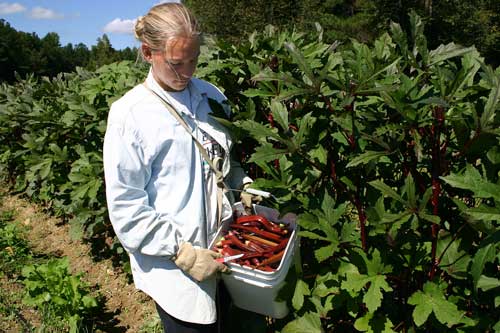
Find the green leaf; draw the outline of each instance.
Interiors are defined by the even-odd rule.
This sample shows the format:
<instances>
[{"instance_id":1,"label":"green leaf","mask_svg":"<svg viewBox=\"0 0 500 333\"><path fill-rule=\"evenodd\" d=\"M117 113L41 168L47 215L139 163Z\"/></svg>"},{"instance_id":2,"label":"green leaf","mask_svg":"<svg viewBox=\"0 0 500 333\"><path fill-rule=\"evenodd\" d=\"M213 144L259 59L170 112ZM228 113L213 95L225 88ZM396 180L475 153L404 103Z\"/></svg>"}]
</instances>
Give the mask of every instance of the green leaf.
<instances>
[{"instance_id":1,"label":"green leaf","mask_svg":"<svg viewBox=\"0 0 500 333\"><path fill-rule=\"evenodd\" d=\"M311 128L316 121L316 118L312 116L312 112L306 114L299 118L297 126L298 126L298 131L295 135L294 138L295 142L297 145L301 145L304 139L309 133L310 128Z\"/></svg>"},{"instance_id":2,"label":"green leaf","mask_svg":"<svg viewBox=\"0 0 500 333\"><path fill-rule=\"evenodd\" d=\"M487 129L496 126L492 124L497 114L497 107L500 101L500 79L498 75L491 75L489 78L493 86L485 106L484 111L481 115L480 122L481 129Z\"/></svg>"},{"instance_id":3,"label":"green leaf","mask_svg":"<svg viewBox=\"0 0 500 333\"><path fill-rule=\"evenodd\" d=\"M295 310L299 311L302 307L304 302L304 296L308 296L312 294L311 293L310 290L307 284L302 280L298 279L296 285L293 297L292 298L292 304Z\"/></svg>"},{"instance_id":4,"label":"green leaf","mask_svg":"<svg viewBox=\"0 0 500 333\"><path fill-rule=\"evenodd\" d=\"M378 275L370 278L370 286L367 291L363 298L369 312L374 312L380 307L383 297L382 290L387 292L392 290L392 289L385 280L385 276L381 275Z\"/></svg>"},{"instance_id":5,"label":"green leaf","mask_svg":"<svg viewBox=\"0 0 500 333\"><path fill-rule=\"evenodd\" d=\"M415 184L412 176L409 174L405 179L405 191L407 196L409 208L416 208L416 201Z\"/></svg>"},{"instance_id":6,"label":"green leaf","mask_svg":"<svg viewBox=\"0 0 500 333\"><path fill-rule=\"evenodd\" d=\"M481 275L477 283L477 288L486 291L496 288L500 286L500 280L496 278L488 277L484 275Z\"/></svg>"},{"instance_id":7,"label":"green leaf","mask_svg":"<svg viewBox=\"0 0 500 333\"><path fill-rule=\"evenodd\" d=\"M379 190L383 194L388 196L406 205L406 203L397 192L383 182L379 180L375 180L368 183L370 184L370 185Z\"/></svg>"},{"instance_id":8,"label":"green leaf","mask_svg":"<svg viewBox=\"0 0 500 333\"><path fill-rule=\"evenodd\" d=\"M285 43L285 46L289 51L293 58L295 62L303 72L307 78L312 84L314 87L316 84L316 78L314 75L311 67L307 60L301 52L301 51L297 49L296 45L292 42L288 42L290 43Z\"/></svg>"},{"instance_id":9,"label":"green leaf","mask_svg":"<svg viewBox=\"0 0 500 333\"><path fill-rule=\"evenodd\" d=\"M319 248L314 251L316 259L317 259L319 263L329 258L336 252L339 250L339 243L338 241L336 242L332 242L330 245Z\"/></svg>"},{"instance_id":10,"label":"green leaf","mask_svg":"<svg viewBox=\"0 0 500 333\"><path fill-rule=\"evenodd\" d=\"M288 152L286 151L288 150L281 149L277 149L272 146L272 144L266 143L264 143L256 148L254 152L249 160L249 162L256 162L254 163L262 162L266 162L273 161L277 159L282 155Z\"/></svg>"},{"instance_id":11,"label":"green leaf","mask_svg":"<svg viewBox=\"0 0 500 333\"><path fill-rule=\"evenodd\" d=\"M328 152L327 151L323 146L320 145L315 148L310 150L308 154L312 159L317 161L318 162L322 165L326 165L327 159L328 155L327 157Z\"/></svg>"},{"instance_id":12,"label":"green leaf","mask_svg":"<svg viewBox=\"0 0 500 333\"><path fill-rule=\"evenodd\" d=\"M416 306L413 312L413 318L417 326L422 326L427 320L429 315L433 312L438 321L450 327L459 323L463 315L463 313L459 311L456 305L445 298L445 296L439 286L433 282L427 281L423 287L423 291L417 291L413 294L412 294L408 300L408 304Z\"/></svg>"},{"instance_id":13,"label":"green leaf","mask_svg":"<svg viewBox=\"0 0 500 333\"><path fill-rule=\"evenodd\" d=\"M500 208L494 207L490 207L485 205L481 205L481 206L473 208L470 208L465 211L466 214L473 218L477 220L488 221L500 221Z\"/></svg>"},{"instance_id":14,"label":"green leaf","mask_svg":"<svg viewBox=\"0 0 500 333\"><path fill-rule=\"evenodd\" d=\"M301 317L300 317L288 323L281 331L281 333L322 333L323 331L321 327L321 321L319 317L316 313L308 312Z\"/></svg>"},{"instance_id":15,"label":"green leaf","mask_svg":"<svg viewBox=\"0 0 500 333\"><path fill-rule=\"evenodd\" d=\"M478 170L471 165L467 163L466 169L463 174L451 174L445 177L439 177L443 180L452 186L462 189L471 190L477 197L484 198L493 198L500 201L500 185L495 184L490 182L482 177Z\"/></svg>"},{"instance_id":16,"label":"green leaf","mask_svg":"<svg viewBox=\"0 0 500 333\"><path fill-rule=\"evenodd\" d=\"M467 53L474 51L476 49L473 47L464 47L457 45L453 43L448 44L444 45L443 44L434 50L430 51L429 56L429 67L433 65L441 62L450 58L455 57L461 56Z\"/></svg>"},{"instance_id":17,"label":"green leaf","mask_svg":"<svg viewBox=\"0 0 500 333\"><path fill-rule=\"evenodd\" d=\"M297 219L297 224L298 222L299 226L307 230L313 231L314 230L319 229L318 218L312 214L308 213L304 213L299 215Z\"/></svg>"},{"instance_id":18,"label":"green leaf","mask_svg":"<svg viewBox=\"0 0 500 333\"><path fill-rule=\"evenodd\" d=\"M289 127L288 112L288 111L285 106L281 103L274 100L271 103L271 110L273 117L276 121L281 127L284 131L287 131Z\"/></svg>"},{"instance_id":19,"label":"green leaf","mask_svg":"<svg viewBox=\"0 0 500 333\"><path fill-rule=\"evenodd\" d=\"M311 239L321 240L328 241L328 238L317 234L309 231L299 231L298 234L301 237L303 237Z\"/></svg>"},{"instance_id":20,"label":"green leaf","mask_svg":"<svg viewBox=\"0 0 500 333\"><path fill-rule=\"evenodd\" d=\"M279 141L281 139L277 133L276 129L271 128L267 125L261 124L252 120L244 120L239 122L239 127L240 127L249 132L251 136L255 138L257 141L261 141L267 138L272 138Z\"/></svg>"},{"instance_id":21,"label":"green leaf","mask_svg":"<svg viewBox=\"0 0 500 333\"><path fill-rule=\"evenodd\" d=\"M425 294L418 292L412 295L409 299L409 304L416 305L416 306L413 312L413 317L414 321L417 326L422 326L427 320L430 314L432 313L433 309L431 306L425 306L426 298Z\"/></svg>"},{"instance_id":22,"label":"green leaf","mask_svg":"<svg viewBox=\"0 0 500 333\"><path fill-rule=\"evenodd\" d=\"M496 248L495 244L491 243L482 247L477 251L472 260L472 264L471 266L470 273L473 278L474 289L477 290L478 286L477 284L487 262L494 262L496 253Z\"/></svg>"},{"instance_id":23,"label":"green leaf","mask_svg":"<svg viewBox=\"0 0 500 333\"><path fill-rule=\"evenodd\" d=\"M461 246L462 240L461 238L455 239L453 237L449 236L440 238L437 245L437 254L438 258L441 258L439 265L439 267L445 271L452 276L458 279L465 279L468 274L468 267L471 259L467 252L463 250Z\"/></svg>"},{"instance_id":24,"label":"green leaf","mask_svg":"<svg viewBox=\"0 0 500 333\"><path fill-rule=\"evenodd\" d=\"M396 332L392 330L393 324L390 320L384 316L375 314L371 312L367 312L364 317L361 317L356 320L354 324L354 328L359 331L363 332L372 333L392 333Z\"/></svg>"},{"instance_id":25,"label":"green leaf","mask_svg":"<svg viewBox=\"0 0 500 333\"><path fill-rule=\"evenodd\" d=\"M370 276L361 274L354 272L348 272L346 275L346 280L342 281L341 288L349 292L354 297L369 284L368 290L364 295L363 300L370 312L374 312L380 307L383 297L382 290L387 291L392 291L392 288L387 283L384 275L376 275Z\"/></svg>"},{"instance_id":26,"label":"green leaf","mask_svg":"<svg viewBox=\"0 0 500 333\"><path fill-rule=\"evenodd\" d=\"M264 90L260 89L256 89L250 88L252 89L247 89L247 90L243 92L243 95L250 98L257 97L273 97L277 94L274 93L276 92Z\"/></svg>"},{"instance_id":27,"label":"green leaf","mask_svg":"<svg viewBox=\"0 0 500 333\"><path fill-rule=\"evenodd\" d=\"M436 224L440 224L441 219L439 216L435 215L428 214L426 213L421 211L420 213L419 211L417 215L422 219L430 222Z\"/></svg>"},{"instance_id":28,"label":"green leaf","mask_svg":"<svg viewBox=\"0 0 500 333\"><path fill-rule=\"evenodd\" d=\"M346 290L350 292L355 292L355 293L359 292L362 288L364 288L366 284L370 281L370 277L366 275L355 272L347 272L346 275L346 280L342 281L341 287Z\"/></svg>"},{"instance_id":29,"label":"green leaf","mask_svg":"<svg viewBox=\"0 0 500 333\"><path fill-rule=\"evenodd\" d=\"M380 157L389 155L390 154L386 152L376 151L365 151L365 152L357 156L350 161L346 166L347 167L351 167L356 166L360 164L366 164L374 160L378 160Z\"/></svg>"}]
</instances>

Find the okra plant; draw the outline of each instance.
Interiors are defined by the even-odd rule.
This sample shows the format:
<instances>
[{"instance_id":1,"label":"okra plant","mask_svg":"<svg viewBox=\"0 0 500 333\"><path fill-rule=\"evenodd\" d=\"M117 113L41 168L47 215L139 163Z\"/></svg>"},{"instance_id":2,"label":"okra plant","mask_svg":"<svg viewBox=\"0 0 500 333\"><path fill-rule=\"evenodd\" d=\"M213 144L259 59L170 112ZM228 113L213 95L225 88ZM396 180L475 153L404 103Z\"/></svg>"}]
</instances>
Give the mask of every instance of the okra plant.
<instances>
[{"instance_id":1,"label":"okra plant","mask_svg":"<svg viewBox=\"0 0 500 333\"><path fill-rule=\"evenodd\" d=\"M236 112L231 122L225 122L240 139L242 160L258 167L248 169L256 178L255 185L273 192L284 204L275 204L282 212L291 211L299 214L302 263L289 302L294 313L276 326L284 332L500 332L499 264L500 170L499 131L500 70L487 66L474 48L466 48L450 43L429 51L420 18L413 14L411 30L406 34L397 23L370 46L355 41L349 46L323 44L320 31L317 40L311 41L298 34L269 29L261 35L252 35L249 41L238 48L222 44L205 62L205 76L224 86Z\"/></svg>"}]
</instances>

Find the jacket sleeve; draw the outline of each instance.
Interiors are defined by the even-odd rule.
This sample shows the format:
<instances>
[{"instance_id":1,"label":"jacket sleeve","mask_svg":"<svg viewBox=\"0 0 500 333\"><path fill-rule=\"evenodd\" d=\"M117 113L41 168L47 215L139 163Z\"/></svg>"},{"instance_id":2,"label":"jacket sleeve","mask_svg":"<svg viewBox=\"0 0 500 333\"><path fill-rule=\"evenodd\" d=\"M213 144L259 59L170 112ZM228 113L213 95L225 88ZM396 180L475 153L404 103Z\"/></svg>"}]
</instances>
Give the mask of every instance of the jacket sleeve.
<instances>
[{"instance_id":1,"label":"jacket sleeve","mask_svg":"<svg viewBox=\"0 0 500 333\"><path fill-rule=\"evenodd\" d=\"M139 136L131 130L125 130L121 124L109 124L104 139L103 155L107 205L110 219L116 234L124 248L131 253L138 251L146 255L161 256L171 256L175 254L181 241L181 235L170 217L155 211L149 204L148 194L145 189L151 175L151 163L148 159L148 154Z\"/></svg>"}]
</instances>

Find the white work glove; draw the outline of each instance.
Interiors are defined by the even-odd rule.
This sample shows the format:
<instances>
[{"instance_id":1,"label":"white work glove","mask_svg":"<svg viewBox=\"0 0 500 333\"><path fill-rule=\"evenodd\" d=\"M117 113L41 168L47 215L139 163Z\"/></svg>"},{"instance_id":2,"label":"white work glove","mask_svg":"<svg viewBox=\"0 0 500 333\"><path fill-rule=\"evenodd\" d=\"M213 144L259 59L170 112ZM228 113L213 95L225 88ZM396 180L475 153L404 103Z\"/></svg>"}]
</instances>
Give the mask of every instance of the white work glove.
<instances>
[{"instance_id":1,"label":"white work glove","mask_svg":"<svg viewBox=\"0 0 500 333\"><path fill-rule=\"evenodd\" d=\"M231 270L225 265L216 261L215 259L222 257L222 254L207 249L199 248L194 248L191 243L185 242L180 245L174 262L179 268L199 282L203 281L219 272L227 272Z\"/></svg>"},{"instance_id":2,"label":"white work glove","mask_svg":"<svg viewBox=\"0 0 500 333\"><path fill-rule=\"evenodd\" d=\"M243 190L240 195L240 199L246 211L247 210L252 210L252 204L254 203L258 203L262 201L262 197L257 195L252 194L244 191L245 189L249 187L251 183L248 183L243 186Z\"/></svg>"}]
</instances>

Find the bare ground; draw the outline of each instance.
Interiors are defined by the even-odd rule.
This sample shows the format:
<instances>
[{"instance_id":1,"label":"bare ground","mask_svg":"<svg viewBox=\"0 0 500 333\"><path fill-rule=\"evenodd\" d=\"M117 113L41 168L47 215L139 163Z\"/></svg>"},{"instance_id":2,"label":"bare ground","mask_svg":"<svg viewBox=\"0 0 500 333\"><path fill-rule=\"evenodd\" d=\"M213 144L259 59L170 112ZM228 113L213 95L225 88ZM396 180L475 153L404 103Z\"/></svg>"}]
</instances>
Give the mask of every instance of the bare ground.
<instances>
[{"instance_id":1,"label":"bare ground","mask_svg":"<svg viewBox=\"0 0 500 333\"><path fill-rule=\"evenodd\" d=\"M27 237L31 247L35 252L60 256L68 256L73 274L83 272L83 278L89 285L94 286L105 299L104 315L108 323L108 329L101 329L101 332L139 332L147 325L157 320L157 316L153 303L148 296L134 288L133 283L129 283L127 275L113 266L110 260L104 260L97 262L92 260L90 246L79 241L72 240L69 233L69 226L58 219L44 214L41 208L19 197L2 193L4 197L0 201L0 208L4 211L9 210L14 212L16 220L28 227ZM1 318L3 322L0 328L0 332L22 332L19 319ZM40 318L28 310L19 315L35 327ZM9 287L13 293L19 286L4 279L1 282L2 288ZM5 330L5 320L11 320L11 330Z\"/></svg>"}]
</instances>

